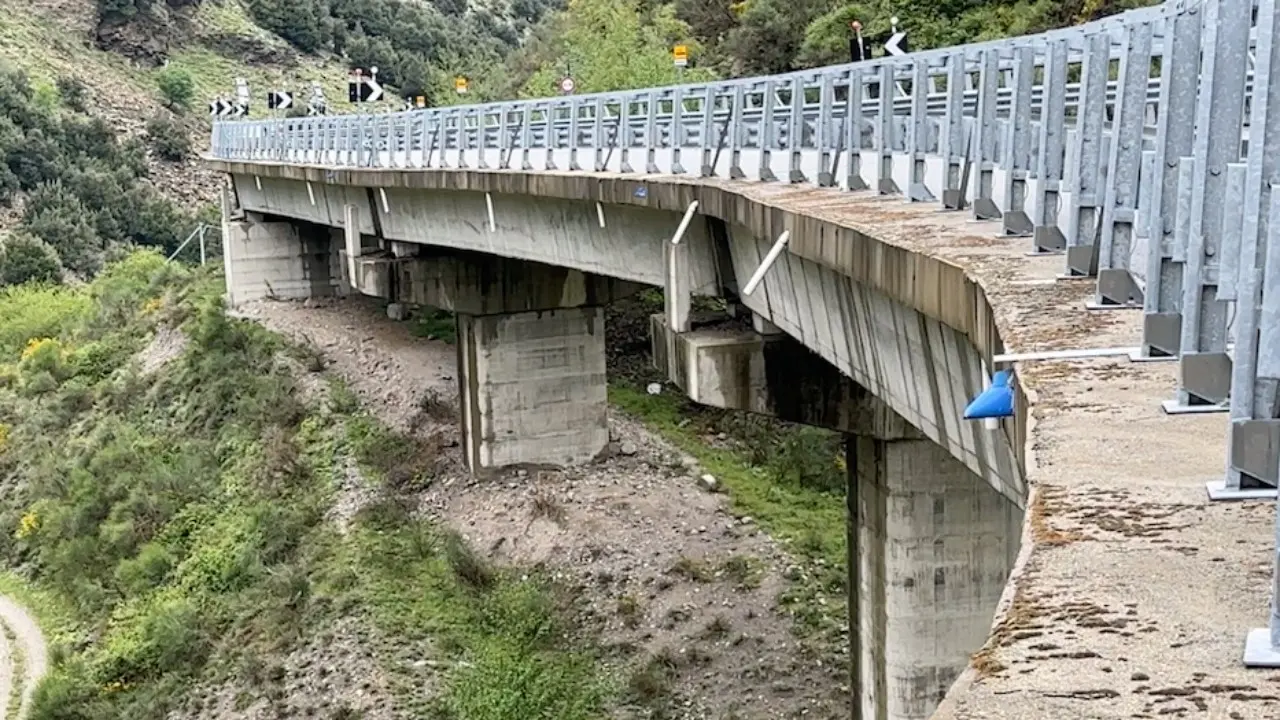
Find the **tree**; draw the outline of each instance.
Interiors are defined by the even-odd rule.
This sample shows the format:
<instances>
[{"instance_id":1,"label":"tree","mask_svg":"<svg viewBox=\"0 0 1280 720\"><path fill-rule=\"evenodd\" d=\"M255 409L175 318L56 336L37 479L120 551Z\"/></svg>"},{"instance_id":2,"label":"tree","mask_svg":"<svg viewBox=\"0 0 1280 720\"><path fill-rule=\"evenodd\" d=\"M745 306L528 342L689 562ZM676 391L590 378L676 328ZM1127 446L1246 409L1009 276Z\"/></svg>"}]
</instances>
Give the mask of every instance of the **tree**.
<instances>
[{"instance_id":1,"label":"tree","mask_svg":"<svg viewBox=\"0 0 1280 720\"><path fill-rule=\"evenodd\" d=\"M186 107L194 97L195 91L195 83L190 73L180 68L169 66L160 70L156 78L157 84L165 100L167 106L174 109L181 109Z\"/></svg>"},{"instance_id":2,"label":"tree","mask_svg":"<svg viewBox=\"0 0 1280 720\"><path fill-rule=\"evenodd\" d=\"M554 94L566 67L570 68L576 83L576 92L587 93L673 84L682 79L672 60L671 47L677 43L689 46L691 56L696 60L700 46L689 39L691 34L687 25L677 19L670 5L659 6L654 15L652 24L643 23L638 0L571 0L562 17L565 29L558 47L552 46L547 49L556 56L544 58L539 68L524 85L521 93L528 98ZM713 74L709 69L693 67L684 74L683 81L695 82L711 78Z\"/></svg>"},{"instance_id":3,"label":"tree","mask_svg":"<svg viewBox=\"0 0 1280 720\"><path fill-rule=\"evenodd\" d=\"M42 240L24 232L17 232L0 239L0 286L21 284L28 282L48 282L57 281L61 278L62 266L56 251Z\"/></svg>"}]
</instances>

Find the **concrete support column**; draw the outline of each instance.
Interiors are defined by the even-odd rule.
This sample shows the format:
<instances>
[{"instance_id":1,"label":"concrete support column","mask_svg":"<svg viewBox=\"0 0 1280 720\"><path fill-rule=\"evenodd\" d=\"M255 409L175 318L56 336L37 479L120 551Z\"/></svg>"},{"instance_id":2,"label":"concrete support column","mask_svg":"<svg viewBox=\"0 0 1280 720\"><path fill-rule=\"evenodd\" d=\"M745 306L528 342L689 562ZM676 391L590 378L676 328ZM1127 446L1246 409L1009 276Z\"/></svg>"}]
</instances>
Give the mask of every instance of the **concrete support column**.
<instances>
[{"instance_id":1,"label":"concrete support column","mask_svg":"<svg viewBox=\"0 0 1280 720\"><path fill-rule=\"evenodd\" d=\"M862 720L924 720L932 714L969 659L986 641L1000 596L1017 555L1022 512L940 446L928 439L887 440L849 435L846 446L849 481L850 612L853 703L853 717Z\"/></svg>"},{"instance_id":2,"label":"concrete support column","mask_svg":"<svg viewBox=\"0 0 1280 720\"><path fill-rule=\"evenodd\" d=\"M608 444L606 366L603 307L590 307L483 315L457 315L457 336L462 434L466 458L472 473L512 466L563 466L589 462Z\"/></svg>"},{"instance_id":3,"label":"concrete support column","mask_svg":"<svg viewBox=\"0 0 1280 720\"><path fill-rule=\"evenodd\" d=\"M337 264L339 255L328 230L314 226L266 220L251 212L240 218L234 218L224 210L223 223L223 255L228 304L233 307L259 298L300 299L338 294L341 290L341 273Z\"/></svg>"}]
</instances>

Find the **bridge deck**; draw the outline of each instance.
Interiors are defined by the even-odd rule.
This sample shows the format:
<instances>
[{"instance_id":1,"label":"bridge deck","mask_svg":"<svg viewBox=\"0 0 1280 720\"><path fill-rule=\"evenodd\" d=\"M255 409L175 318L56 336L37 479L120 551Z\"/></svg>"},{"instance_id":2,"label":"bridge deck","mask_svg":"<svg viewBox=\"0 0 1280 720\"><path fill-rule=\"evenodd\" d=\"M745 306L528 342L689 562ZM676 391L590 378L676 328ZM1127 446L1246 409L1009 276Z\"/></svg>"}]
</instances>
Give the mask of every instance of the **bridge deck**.
<instances>
[{"instance_id":1,"label":"bridge deck","mask_svg":"<svg viewBox=\"0 0 1280 720\"><path fill-rule=\"evenodd\" d=\"M1203 482L1223 475L1226 414L1166 416L1159 407L1175 388L1177 363L1135 363L1117 358L1021 363L1017 377L1033 399L1027 466L1034 494L1028 515L1027 543L1008 590L993 638L934 717L940 720L988 718L1060 719L1155 717L1207 710L1211 718L1272 718L1280 716L1280 676L1243 668L1239 660L1246 630L1265 625L1271 544L1272 501L1234 504L1209 503ZM969 213L952 213L866 193L848 194L779 185L740 184L735 190L760 201L857 229L886 242L960 265L985 288L1009 351L1134 346L1141 336L1141 311L1085 311L1082 306L1093 290L1092 282L1054 280L1063 267L1062 256L1026 257L1026 238L998 238L999 224L972 222Z\"/></svg>"}]
</instances>

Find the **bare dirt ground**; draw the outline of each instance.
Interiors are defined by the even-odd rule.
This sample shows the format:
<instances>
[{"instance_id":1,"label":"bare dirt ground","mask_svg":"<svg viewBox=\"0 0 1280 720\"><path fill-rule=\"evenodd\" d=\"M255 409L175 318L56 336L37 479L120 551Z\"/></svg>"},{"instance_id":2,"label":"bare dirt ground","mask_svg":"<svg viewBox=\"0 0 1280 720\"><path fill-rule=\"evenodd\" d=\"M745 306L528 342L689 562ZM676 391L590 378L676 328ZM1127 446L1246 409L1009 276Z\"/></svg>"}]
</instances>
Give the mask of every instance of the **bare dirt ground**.
<instances>
[{"instance_id":1,"label":"bare dirt ground","mask_svg":"<svg viewBox=\"0 0 1280 720\"><path fill-rule=\"evenodd\" d=\"M749 518L734 517L724 496L700 489L697 465L626 417L610 417L613 457L592 465L564 471L528 473L521 471L487 481L474 481L462 470L460 452L451 448L446 473L422 497L422 509L458 529L476 547L497 561L543 566L580 591L585 624L604 628L604 635L634 669L651 663L674 675L675 712L666 718L831 718L846 715L848 691L844 654L836 649L811 646L795 638L791 620L775 608L791 561ZM456 442L456 429L424 417L423 406L441 401L456 408L455 349L451 345L414 336L408 323L389 322L376 302L354 298L346 301L260 302L241 308L237 314L321 350L328 370L343 379L371 412L406 434L440 432ZM636 717L633 709L618 708L617 717ZM645 695L644 672L633 691Z\"/></svg>"},{"instance_id":2,"label":"bare dirt ground","mask_svg":"<svg viewBox=\"0 0 1280 720\"><path fill-rule=\"evenodd\" d=\"M48 663L45 641L37 623L22 606L5 596L0 596L0 717L15 717L20 720L27 716L34 691L37 684L47 671Z\"/></svg>"}]
</instances>

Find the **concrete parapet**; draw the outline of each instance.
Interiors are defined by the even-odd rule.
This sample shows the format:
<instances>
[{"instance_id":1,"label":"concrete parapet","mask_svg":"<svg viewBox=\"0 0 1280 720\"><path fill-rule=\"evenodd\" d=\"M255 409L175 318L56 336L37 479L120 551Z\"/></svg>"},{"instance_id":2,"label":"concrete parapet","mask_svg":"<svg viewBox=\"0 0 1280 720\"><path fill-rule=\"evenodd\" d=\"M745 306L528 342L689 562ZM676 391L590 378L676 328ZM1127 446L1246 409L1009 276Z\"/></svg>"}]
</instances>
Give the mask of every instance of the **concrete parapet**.
<instances>
[{"instance_id":1,"label":"concrete parapet","mask_svg":"<svg viewBox=\"0 0 1280 720\"><path fill-rule=\"evenodd\" d=\"M608 443L606 365L603 308L597 307L579 308L479 316L463 314L458 316L458 346L462 434L466 460L473 473L516 465L565 466L588 462L600 454Z\"/></svg>"},{"instance_id":2,"label":"concrete parapet","mask_svg":"<svg viewBox=\"0 0 1280 720\"><path fill-rule=\"evenodd\" d=\"M354 270L353 287L363 294L387 299L391 301L435 307L459 313L482 315L601 305L632 295L642 289L643 285L568 268L465 251L435 251L420 257L397 257L385 252L364 254L348 263Z\"/></svg>"}]
</instances>

